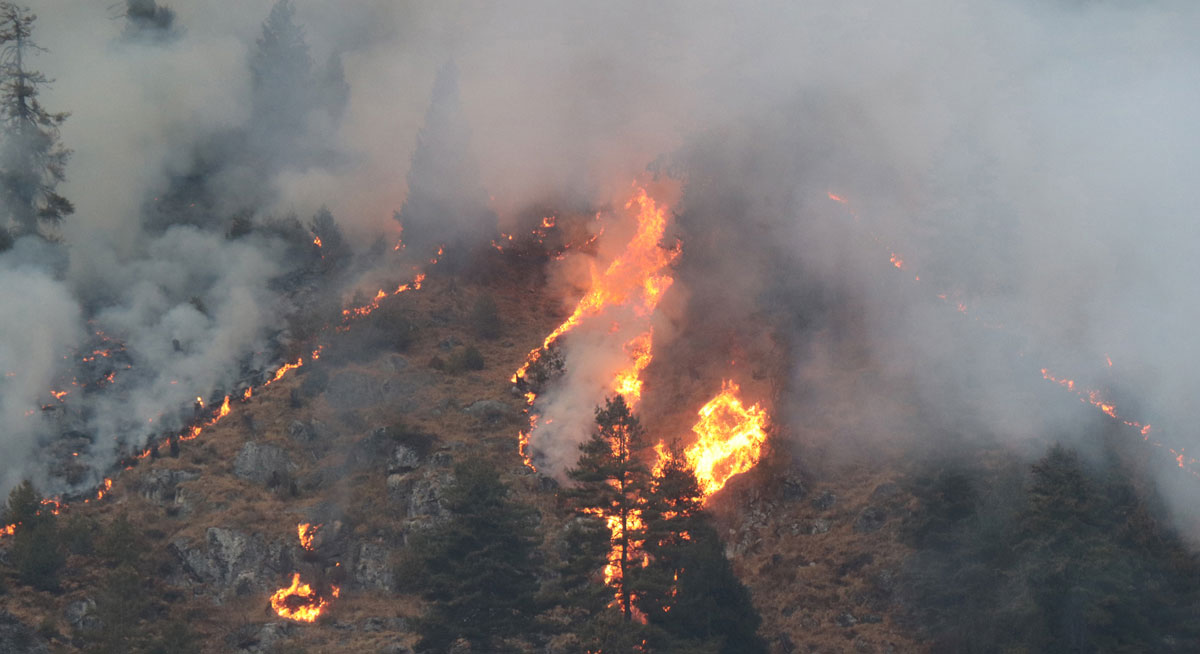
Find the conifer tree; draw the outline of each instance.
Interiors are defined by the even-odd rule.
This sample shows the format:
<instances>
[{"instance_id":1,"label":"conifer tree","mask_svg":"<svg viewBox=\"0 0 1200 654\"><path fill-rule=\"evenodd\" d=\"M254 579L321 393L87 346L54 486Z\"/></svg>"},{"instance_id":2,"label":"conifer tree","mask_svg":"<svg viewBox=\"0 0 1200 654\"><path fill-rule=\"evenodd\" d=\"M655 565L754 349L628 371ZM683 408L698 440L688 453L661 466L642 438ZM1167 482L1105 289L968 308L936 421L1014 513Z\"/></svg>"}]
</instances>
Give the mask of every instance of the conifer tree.
<instances>
[{"instance_id":1,"label":"conifer tree","mask_svg":"<svg viewBox=\"0 0 1200 654\"><path fill-rule=\"evenodd\" d=\"M424 126L420 131L408 176L408 195L396 218L403 225L405 240L409 247L423 253L445 246L440 268L458 271L467 265L475 247L486 244L497 235L497 218L488 205L488 196L481 183L477 165L471 152L469 129L460 103L457 70L452 62L440 69L436 78Z\"/></svg>"},{"instance_id":2,"label":"conifer tree","mask_svg":"<svg viewBox=\"0 0 1200 654\"><path fill-rule=\"evenodd\" d=\"M414 534L398 571L408 589L419 592L431 605L417 625L422 638L417 648L444 652L457 638L465 638L479 651L506 652L504 639L525 634L535 612L536 576L534 521L532 512L509 497L507 489L492 464L482 459L471 459L454 466L455 482L446 490L446 504L451 514L446 521Z\"/></svg>"},{"instance_id":3,"label":"conifer tree","mask_svg":"<svg viewBox=\"0 0 1200 654\"><path fill-rule=\"evenodd\" d=\"M12 2L0 2L0 125L3 129L3 142L0 146L0 199L6 220L17 235L38 234L41 222L56 225L66 216L74 212L72 203L56 192L57 185L65 179L65 167L71 153L59 142L59 128L67 118L68 113L50 113L38 101L39 90L52 82L45 75L29 68L29 57L42 50L31 38L36 16Z\"/></svg>"},{"instance_id":4,"label":"conifer tree","mask_svg":"<svg viewBox=\"0 0 1200 654\"><path fill-rule=\"evenodd\" d=\"M648 558L647 567L638 574L634 592L638 607L655 629L649 630L650 635L660 634L658 646L665 651L692 652L710 651L721 654L766 654L766 645L757 632L762 620L753 605L748 591L734 573L710 518L703 508L703 496L693 470L687 461L680 443L674 443L656 470L644 515L646 527L644 550Z\"/></svg>"},{"instance_id":5,"label":"conifer tree","mask_svg":"<svg viewBox=\"0 0 1200 654\"><path fill-rule=\"evenodd\" d=\"M612 524L614 553L611 562L617 569L613 582L625 621L633 620L633 602L627 587L641 565L637 546L645 537L645 530L640 517L645 508L649 491L650 471L638 455L644 448L644 435L640 423L630 410L621 394L607 400L605 407L596 410L596 429L589 440L580 445L581 455L576 466L566 474L577 484L568 494L575 508L581 512L605 517Z\"/></svg>"},{"instance_id":6,"label":"conifer tree","mask_svg":"<svg viewBox=\"0 0 1200 654\"><path fill-rule=\"evenodd\" d=\"M250 64L252 76L252 112L254 125L272 138L303 133L306 117L309 107L312 76L312 62L302 29L295 21L295 8L291 0L278 0L273 6L265 22Z\"/></svg>"},{"instance_id":7,"label":"conifer tree","mask_svg":"<svg viewBox=\"0 0 1200 654\"><path fill-rule=\"evenodd\" d=\"M164 5L160 5L154 0L127 0L125 17L126 23L122 36L128 40L166 41L177 37L179 33L175 26L175 11Z\"/></svg>"}]
</instances>

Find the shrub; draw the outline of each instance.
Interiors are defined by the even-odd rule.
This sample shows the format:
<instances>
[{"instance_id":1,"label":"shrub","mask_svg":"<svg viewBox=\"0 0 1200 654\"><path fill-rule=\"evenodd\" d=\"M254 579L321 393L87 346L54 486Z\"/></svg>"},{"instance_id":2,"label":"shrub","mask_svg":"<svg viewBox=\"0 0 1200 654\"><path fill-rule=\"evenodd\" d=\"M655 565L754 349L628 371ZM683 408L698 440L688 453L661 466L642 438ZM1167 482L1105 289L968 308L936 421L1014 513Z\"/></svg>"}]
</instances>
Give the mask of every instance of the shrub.
<instances>
[{"instance_id":1,"label":"shrub","mask_svg":"<svg viewBox=\"0 0 1200 654\"><path fill-rule=\"evenodd\" d=\"M470 370L473 371L483 370L485 367L485 362L481 353L475 346L467 346L453 354L446 366L447 371L455 374Z\"/></svg>"},{"instance_id":2,"label":"shrub","mask_svg":"<svg viewBox=\"0 0 1200 654\"><path fill-rule=\"evenodd\" d=\"M503 328L503 324L499 316L496 304L491 297L486 295L479 298L475 303L469 315L469 326L477 337L485 339L493 339L499 336Z\"/></svg>"}]
</instances>

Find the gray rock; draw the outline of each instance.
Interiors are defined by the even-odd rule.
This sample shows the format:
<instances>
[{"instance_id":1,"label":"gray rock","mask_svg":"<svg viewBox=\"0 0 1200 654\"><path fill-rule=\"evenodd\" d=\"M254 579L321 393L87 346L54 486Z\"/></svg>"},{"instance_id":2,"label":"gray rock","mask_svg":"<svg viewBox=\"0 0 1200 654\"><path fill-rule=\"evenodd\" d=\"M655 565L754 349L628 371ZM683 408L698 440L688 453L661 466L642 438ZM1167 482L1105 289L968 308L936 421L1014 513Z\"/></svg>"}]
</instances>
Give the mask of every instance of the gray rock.
<instances>
[{"instance_id":1,"label":"gray rock","mask_svg":"<svg viewBox=\"0 0 1200 654\"><path fill-rule=\"evenodd\" d=\"M807 493L807 488L799 474L794 473L788 475L784 480L782 486L782 496L785 501L796 501L803 498Z\"/></svg>"},{"instance_id":2,"label":"gray rock","mask_svg":"<svg viewBox=\"0 0 1200 654\"><path fill-rule=\"evenodd\" d=\"M40 638L32 628L20 621L17 617L6 611L0 610L0 654L46 654L48 650L46 643Z\"/></svg>"},{"instance_id":3,"label":"gray rock","mask_svg":"<svg viewBox=\"0 0 1200 654\"><path fill-rule=\"evenodd\" d=\"M510 405L496 400L479 400L462 409L464 413L483 420L492 421L504 420L514 416L516 413Z\"/></svg>"},{"instance_id":4,"label":"gray rock","mask_svg":"<svg viewBox=\"0 0 1200 654\"><path fill-rule=\"evenodd\" d=\"M844 628L848 628L858 623L858 619L850 613L846 612L838 615L835 619L836 624Z\"/></svg>"},{"instance_id":5,"label":"gray rock","mask_svg":"<svg viewBox=\"0 0 1200 654\"><path fill-rule=\"evenodd\" d=\"M460 345L460 341L452 336L451 336L444 339L437 344L439 348L444 351L449 351Z\"/></svg>"},{"instance_id":6,"label":"gray rock","mask_svg":"<svg viewBox=\"0 0 1200 654\"><path fill-rule=\"evenodd\" d=\"M287 571L293 567L290 551L278 542L267 544L259 536L251 536L229 529L211 527L206 532L203 550L178 539L167 547L180 562L187 581L199 586L198 591L210 594L220 600L230 597L265 591Z\"/></svg>"},{"instance_id":7,"label":"gray rock","mask_svg":"<svg viewBox=\"0 0 1200 654\"><path fill-rule=\"evenodd\" d=\"M812 535L823 534L829 532L831 527L830 521L825 519L814 519L809 526L808 533Z\"/></svg>"},{"instance_id":8,"label":"gray rock","mask_svg":"<svg viewBox=\"0 0 1200 654\"><path fill-rule=\"evenodd\" d=\"M444 490L446 486L453 482L453 475L445 472L435 473L431 471L420 478L413 481L408 497L407 515L411 518L422 517L430 517L437 518L445 516L447 512L444 503Z\"/></svg>"},{"instance_id":9,"label":"gray rock","mask_svg":"<svg viewBox=\"0 0 1200 654\"><path fill-rule=\"evenodd\" d=\"M835 505L837 498L833 491L825 490L812 500L812 506L819 511L826 511L830 509Z\"/></svg>"},{"instance_id":10,"label":"gray rock","mask_svg":"<svg viewBox=\"0 0 1200 654\"><path fill-rule=\"evenodd\" d=\"M361 588L388 590L392 590L394 585L394 578L389 559L389 550L382 545L374 543L364 543L359 546L353 567L354 581Z\"/></svg>"},{"instance_id":11,"label":"gray rock","mask_svg":"<svg viewBox=\"0 0 1200 654\"><path fill-rule=\"evenodd\" d=\"M199 477L199 473L179 470L154 469L146 474L138 481L137 488L139 494L150 502L162 505L175 504L181 499L177 485L182 482L193 480Z\"/></svg>"},{"instance_id":12,"label":"gray rock","mask_svg":"<svg viewBox=\"0 0 1200 654\"><path fill-rule=\"evenodd\" d=\"M290 479L291 472L295 470L296 466L292 464L285 452L278 446L251 441L246 443L235 459L234 464L234 472L239 478L261 484L275 486Z\"/></svg>"},{"instance_id":13,"label":"gray rock","mask_svg":"<svg viewBox=\"0 0 1200 654\"><path fill-rule=\"evenodd\" d=\"M388 359L394 371L398 372L406 370L410 365L408 360L404 357L400 355L393 355Z\"/></svg>"},{"instance_id":14,"label":"gray rock","mask_svg":"<svg viewBox=\"0 0 1200 654\"><path fill-rule=\"evenodd\" d=\"M873 532L881 528L887 522L887 513L880 507L869 506L860 513L853 526L853 530L858 533L866 533Z\"/></svg>"},{"instance_id":15,"label":"gray rock","mask_svg":"<svg viewBox=\"0 0 1200 654\"><path fill-rule=\"evenodd\" d=\"M420 466L421 462L421 458L418 452L414 449L398 443L394 448L388 463L388 473L392 474L405 472L409 472Z\"/></svg>"},{"instance_id":16,"label":"gray rock","mask_svg":"<svg viewBox=\"0 0 1200 654\"><path fill-rule=\"evenodd\" d=\"M300 441L310 441L315 439L315 434L311 425L299 420L293 420L289 425L287 429L287 435L290 439Z\"/></svg>"},{"instance_id":17,"label":"gray rock","mask_svg":"<svg viewBox=\"0 0 1200 654\"><path fill-rule=\"evenodd\" d=\"M103 625L102 621L95 615L96 605L95 601L90 598L84 598L70 603L64 608L63 616L68 625L75 631L84 632L99 630Z\"/></svg>"}]
</instances>

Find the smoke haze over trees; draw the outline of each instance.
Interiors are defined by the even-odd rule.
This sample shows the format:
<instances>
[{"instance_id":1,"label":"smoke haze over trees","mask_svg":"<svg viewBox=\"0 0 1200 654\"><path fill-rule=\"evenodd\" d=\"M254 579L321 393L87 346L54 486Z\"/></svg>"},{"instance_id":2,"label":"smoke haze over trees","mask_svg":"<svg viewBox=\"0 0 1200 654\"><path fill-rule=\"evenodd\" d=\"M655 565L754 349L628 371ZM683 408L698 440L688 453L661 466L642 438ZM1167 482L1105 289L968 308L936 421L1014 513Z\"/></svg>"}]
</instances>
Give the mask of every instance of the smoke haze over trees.
<instances>
[{"instance_id":1,"label":"smoke haze over trees","mask_svg":"<svg viewBox=\"0 0 1200 654\"><path fill-rule=\"evenodd\" d=\"M92 489L123 457L194 422L196 398L208 407L295 359L321 329L336 330L345 307L412 280L411 265L447 249L433 275L470 269L529 217L567 207L586 218L621 206L635 177L679 185L666 241L681 240L674 285L654 326L657 358L646 385L676 379L679 385L638 407L648 422L684 410L681 399L734 363L769 387L783 444L815 468L868 458L992 448L1014 467L1006 473L955 469L920 482L913 574L1031 598L1031 603L998 601L1000 618L1035 629L1041 647L1104 648L1125 644L1080 615L1133 620L1142 645L1163 623L1122 599L1098 570L1116 566L1125 579L1149 579L1134 594L1195 600L1169 580L1195 574L1186 546L1200 513L1192 453L1200 451L1197 325L1200 227L1200 133L1193 114L1200 101L1199 6L1189 2L920 2L884 7L812 3L434 3L251 0L223 5L145 0L66 6L53 0L0 7L0 497L28 478L47 494ZM935 584L914 587L914 610L936 641L971 648L980 635L955 631L986 613ZM554 295L546 311L570 310L595 258L617 246L600 240L594 252L564 252L530 277ZM477 303L478 337L501 343L525 338L498 303ZM463 376L495 372L474 345L448 342L443 357ZM402 315L390 327L356 337L398 352L413 338ZM968 563L981 561L995 569L1042 575L1043 586L996 585ZM1162 541L1152 549L1111 513L1152 515ZM716 537L698 525L692 559L717 567ZM563 594L596 602L563 559ZM1142 459L1134 491L1104 475ZM572 535L586 552L597 527L581 517ZM1111 463L1107 429L1132 445ZM52 577L56 557L31 566L28 579ZM996 499L981 488L991 474L1013 495ZM1069 606L1036 625L1027 610ZM706 581L736 595L723 568Z\"/></svg>"}]
</instances>

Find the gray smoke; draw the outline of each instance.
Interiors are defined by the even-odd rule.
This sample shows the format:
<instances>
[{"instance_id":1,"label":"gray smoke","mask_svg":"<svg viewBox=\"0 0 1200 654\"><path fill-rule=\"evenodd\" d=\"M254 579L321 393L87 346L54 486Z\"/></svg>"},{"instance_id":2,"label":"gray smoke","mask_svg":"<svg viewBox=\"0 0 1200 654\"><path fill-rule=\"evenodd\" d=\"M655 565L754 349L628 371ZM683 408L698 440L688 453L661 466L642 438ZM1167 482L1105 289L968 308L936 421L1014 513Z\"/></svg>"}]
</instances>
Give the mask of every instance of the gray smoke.
<instances>
[{"instance_id":1,"label":"gray smoke","mask_svg":"<svg viewBox=\"0 0 1200 654\"><path fill-rule=\"evenodd\" d=\"M1200 452L1194 429L1200 349L1191 346L1200 303L1196 302L1200 137L1191 116L1199 98L1200 44L1192 34L1200 9L1187 2L959 2L932 0L868 7L838 3L609 3L583 6L546 2L410 5L379 1L329 3L297 1L315 70L340 53L350 94L339 121L310 115L299 137L308 165L279 164L265 180L244 176L253 166L229 165L211 190L227 203L212 210L226 217L250 190L261 213L311 215L327 204L355 246L399 235L392 217L408 197L407 176L438 69L451 60L457 65L461 105L482 184L502 224L542 198L570 196L597 207L620 200L649 163L685 178L678 225L685 251L675 292L685 299L676 347L694 332L722 344L768 315L791 352L788 393L778 411L796 439L836 451L838 442L928 447L929 426L1015 444L1100 428L1077 399L1041 379L1040 367L1103 390L1127 418L1151 423L1168 447ZM39 40L51 51L35 64L58 82L43 98L47 107L73 111L62 138L75 152L63 191L80 209L64 227L70 265L19 266L3 254L4 290L41 283L52 301L21 317L54 351L67 352L90 332L80 318L90 314L124 327L145 367L201 385L227 382L232 361L252 351L283 312L263 281L278 269L277 248L265 239L241 244L216 238L215 229L142 231L143 200L191 163L195 145L251 119L249 54L272 2L257 0L220 8L180 3L175 22L181 33L167 44L117 43L123 26L100 6L65 9L47 0L37 3ZM24 406L39 381L54 377L50 354L11 363L29 378L5 380L3 406ZM4 351L34 357L14 330L5 297ZM5 408L4 424L13 452L32 447L13 422L22 410ZM173 338L193 344L183 352L164 348ZM1184 487L1173 495L1182 506L1195 490ZM1181 474L1164 469L1163 482L1174 487ZM163 266L183 257L184 271Z\"/></svg>"}]
</instances>

